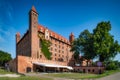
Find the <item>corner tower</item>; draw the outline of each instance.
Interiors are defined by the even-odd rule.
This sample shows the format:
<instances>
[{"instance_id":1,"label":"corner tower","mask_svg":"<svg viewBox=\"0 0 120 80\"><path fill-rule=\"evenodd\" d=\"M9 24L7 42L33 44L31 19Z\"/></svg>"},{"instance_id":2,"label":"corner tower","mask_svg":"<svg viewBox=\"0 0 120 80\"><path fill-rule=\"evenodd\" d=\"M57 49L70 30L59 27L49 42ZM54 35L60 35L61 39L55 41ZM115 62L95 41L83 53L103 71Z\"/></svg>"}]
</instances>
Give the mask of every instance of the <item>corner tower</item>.
<instances>
[{"instance_id":1,"label":"corner tower","mask_svg":"<svg viewBox=\"0 0 120 80\"><path fill-rule=\"evenodd\" d=\"M71 31L70 37L69 35L69 40L71 44L74 40L74 35Z\"/></svg>"},{"instance_id":2,"label":"corner tower","mask_svg":"<svg viewBox=\"0 0 120 80\"><path fill-rule=\"evenodd\" d=\"M16 45L20 40L20 33L18 31L16 34Z\"/></svg>"},{"instance_id":3,"label":"corner tower","mask_svg":"<svg viewBox=\"0 0 120 80\"><path fill-rule=\"evenodd\" d=\"M30 37L30 49L31 57L36 58L37 56L38 51L39 47L38 42L39 44L38 35L38 14L34 6L33 5L29 13L29 31L30 35L29 33Z\"/></svg>"}]
</instances>

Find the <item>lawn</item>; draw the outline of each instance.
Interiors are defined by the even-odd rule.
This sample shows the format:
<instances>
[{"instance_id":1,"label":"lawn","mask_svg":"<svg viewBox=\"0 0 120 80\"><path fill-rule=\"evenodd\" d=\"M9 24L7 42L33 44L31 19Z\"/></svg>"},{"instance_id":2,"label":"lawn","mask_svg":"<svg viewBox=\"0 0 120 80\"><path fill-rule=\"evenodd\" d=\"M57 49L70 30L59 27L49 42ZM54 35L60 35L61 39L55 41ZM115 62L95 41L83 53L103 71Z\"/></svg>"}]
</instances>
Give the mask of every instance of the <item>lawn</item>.
<instances>
[{"instance_id":1,"label":"lawn","mask_svg":"<svg viewBox=\"0 0 120 80\"><path fill-rule=\"evenodd\" d=\"M0 80L53 80L49 78L44 78L36 77L24 76L20 76L22 77L14 78L2 77L0 77Z\"/></svg>"},{"instance_id":2,"label":"lawn","mask_svg":"<svg viewBox=\"0 0 120 80\"><path fill-rule=\"evenodd\" d=\"M0 77L0 80L54 80L51 78L55 78L55 77L62 78L76 79L90 79L91 78L92 79L104 77L115 73L120 72L120 70L113 70L109 71L105 71L105 73L101 74L95 74L81 73L52 73L44 74L44 76L48 77L52 77L50 78L47 78L43 77L45 78L41 77L29 76L20 75L22 76L16 78L4 77ZM12 74L12 72L7 72L6 70L0 69L0 74L3 74L1 75L6 74Z\"/></svg>"},{"instance_id":3,"label":"lawn","mask_svg":"<svg viewBox=\"0 0 120 80\"><path fill-rule=\"evenodd\" d=\"M95 74L89 74L85 73L87 74L82 73L84 74L80 73L53 73L51 74L45 74L48 76L59 77L64 78L77 79L78 79L91 78L97 75Z\"/></svg>"},{"instance_id":4,"label":"lawn","mask_svg":"<svg viewBox=\"0 0 120 80\"><path fill-rule=\"evenodd\" d=\"M34 77L32 76L33 77L21 75L20 77L0 77L0 80L53 80L49 78L47 78ZM16 73L6 71L6 70L0 68L0 75L9 74L14 74Z\"/></svg>"},{"instance_id":5,"label":"lawn","mask_svg":"<svg viewBox=\"0 0 120 80\"><path fill-rule=\"evenodd\" d=\"M80 73L54 73L46 74L44 75L55 77L67 78L72 79L90 79L91 77L91 79L104 77L115 73L120 72L120 70L112 70L110 71L105 71L105 73L101 74L94 74Z\"/></svg>"},{"instance_id":6,"label":"lawn","mask_svg":"<svg viewBox=\"0 0 120 80\"><path fill-rule=\"evenodd\" d=\"M6 70L0 68L0 74L13 74L13 72L9 72Z\"/></svg>"}]
</instances>

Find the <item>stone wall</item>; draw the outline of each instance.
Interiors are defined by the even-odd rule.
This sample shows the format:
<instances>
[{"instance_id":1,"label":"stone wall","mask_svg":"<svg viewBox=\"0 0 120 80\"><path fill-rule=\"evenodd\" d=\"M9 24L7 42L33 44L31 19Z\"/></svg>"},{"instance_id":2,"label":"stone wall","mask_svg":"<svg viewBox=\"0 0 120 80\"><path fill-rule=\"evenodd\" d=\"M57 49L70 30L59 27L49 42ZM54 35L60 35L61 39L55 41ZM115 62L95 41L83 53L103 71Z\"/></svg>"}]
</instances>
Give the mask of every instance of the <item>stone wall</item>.
<instances>
[{"instance_id":1,"label":"stone wall","mask_svg":"<svg viewBox=\"0 0 120 80\"><path fill-rule=\"evenodd\" d=\"M17 72L18 70L18 73L24 73L29 72L27 70L28 68L31 69L31 73L33 70L33 62L37 62L41 63L52 64L60 65L67 66L67 63L66 62L62 62L49 60L38 59L24 56L19 56L17 57L18 61L18 65L17 63L18 68Z\"/></svg>"},{"instance_id":2,"label":"stone wall","mask_svg":"<svg viewBox=\"0 0 120 80\"><path fill-rule=\"evenodd\" d=\"M103 73L105 69L105 67L91 67L79 66L75 66L77 67L73 67L75 72L79 72L88 73L95 73L96 74Z\"/></svg>"},{"instance_id":3,"label":"stone wall","mask_svg":"<svg viewBox=\"0 0 120 80\"><path fill-rule=\"evenodd\" d=\"M24 33L24 35L21 39L16 45L17 47L16 46L17 50L16 48L17 54L17 55L30 56L31 55L30 52L30 44L31 46L30 42L30 38L29 31L27 31L25 35Z\"/></svg>"},{"instance_id":4,"label":"stone wall","mask_svg":"<svg viewBox=\"0 0 120 80\"><path fill-rule=\"evenodd\" d=\"M16 70L16 58L8 62L10 71L14 72L18 72Z\"/></svg>"}]
</instances>

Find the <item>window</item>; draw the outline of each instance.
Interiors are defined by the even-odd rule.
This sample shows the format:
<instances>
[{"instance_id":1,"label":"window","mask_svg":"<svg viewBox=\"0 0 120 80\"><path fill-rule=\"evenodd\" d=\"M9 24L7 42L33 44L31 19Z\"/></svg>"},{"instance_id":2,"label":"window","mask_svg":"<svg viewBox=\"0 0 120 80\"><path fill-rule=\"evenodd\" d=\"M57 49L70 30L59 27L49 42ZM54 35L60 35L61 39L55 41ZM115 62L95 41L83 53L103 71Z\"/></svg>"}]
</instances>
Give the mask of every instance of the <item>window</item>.
<instances>
[{"instance_id":1,"label":"window","mask_svg":"<svg viewBox=\"0 0 120 80\"><path fill-rule=\"evenodd\" d=\"M60 49L60 44L59 47Z\"/></svg>"},{"instance_id":2,"label":"window","mask_svg":"<svg viewBox=\"0 0 120 80\"><path fill-rule=\"evenodd\" d=\"M52 48L51 46L51 50L52 52Z\"/></svg>"},{"instance_id":3,"label":"window","mask_svg":"<svg viewBox=\"0 0 120 80\"><path fill-rule=\"evenodd\" d=\"M59 52L60 54L60 49Z\"/></svg>"},{"instance_id":4,"label":"window","mask_svg":"<svg viewBox=\"0 0 120 80\"><path fill-rule=\"evenodd\" d=\"M88 69L88 72L90 72L90 69Z\"/></svg>"},{"instance_id":5,"label":"window","mask_svg":"<svg viewBox=\"0 0 120 80\"><path fill-rule=\"evenodd\" d=\"M40 58L42 58L42 55L40 55Z\"/></svg>"},{"instance_id":6,"label":"window","mask_svg":"<svg viewBox=\"0 0 120 80\"><path fill-rule=\"evenodd\" d=\"M37 58L39 58L39 52L37 52Z\"/></svg>"},{"instance_id":7,"label":"window","mask_svg":"<svg viewBox=\"0 0 120 80\"><path fill-rule=\"evenodd\" d=\"M57 49L54 50L57 51Z\"/></svg>"},{"instance_id":8,"label":"window","mask_svg":"<svg viewBox=\"0 0 120 80\"><path fill-rule=\"evenodd\" d=\"M42 47L41 42L41 40L39 40L39 47L41 48Z\"/></svg>"},{"instance_id":9,"label":"window","mask_svg":"<svg viewBox=\"0 0 120 80\"><path fill-rule=\"evenodd\" d=\"M48 36L46 36L46 39L48 39Z\"/></svg>"},{"instance_id":10,"label":"window","mask_svg":"<svg viewBox=\"0 0 120 80\"><path fill-rule=\"evenodd\" d=\"M55 47L57 47L57 44L55 44Z\"/></svg>"},{"instance_id":11,"label":"window","mask_svg":"<svg viewBox=\"0 0 120 80\"><path fill-rule=\"evenodd\" d=\"M56 54L55 55L56 57Z\"/></svg>"}]
</instances>

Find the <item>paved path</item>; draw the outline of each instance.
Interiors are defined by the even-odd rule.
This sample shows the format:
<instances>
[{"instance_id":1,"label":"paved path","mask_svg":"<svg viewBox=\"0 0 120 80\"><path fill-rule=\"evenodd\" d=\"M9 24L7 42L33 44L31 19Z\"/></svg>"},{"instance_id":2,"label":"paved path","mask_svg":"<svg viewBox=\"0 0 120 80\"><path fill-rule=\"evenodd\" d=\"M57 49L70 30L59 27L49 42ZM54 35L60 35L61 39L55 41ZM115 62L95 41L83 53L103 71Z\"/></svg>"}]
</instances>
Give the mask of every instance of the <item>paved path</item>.
<instances>
[{"instance_id":1,"label":"paved path","mask_svg":"<svg viewBox=\"0 0 120 80\"><path fill-rule=\"evenodd\" d=\"M14 74L0 74L0 77L20 77L20 75Z\"/></svg>"},{"instance_id":2,"label":"paved path","mask_svg":"<svg viewBox=\"0 0 120 80\"><path fill-rule=\"evenodd\" d=\"M118 73L116 73L112 75L108 76L98 79L96 80L120 80L120 72Z\"/></svg>"},{"instance_id":3,"label":"paved path","mask_svg":"<svg viewBox=\"0 0 120 80\"><path fill-rule=\"evenodd\" d=\"M112 75L108 76L98 79L73 79L61 78L49 76L44 75L43 73L41 74L37 73L39 74L33 73L24 74L27 76L34 76L46 78L50 78L54 80L120 80L120 72L118 73L116 73ZM46 72L45 74L47 74Z\"/></svg>"}]
</instances>

